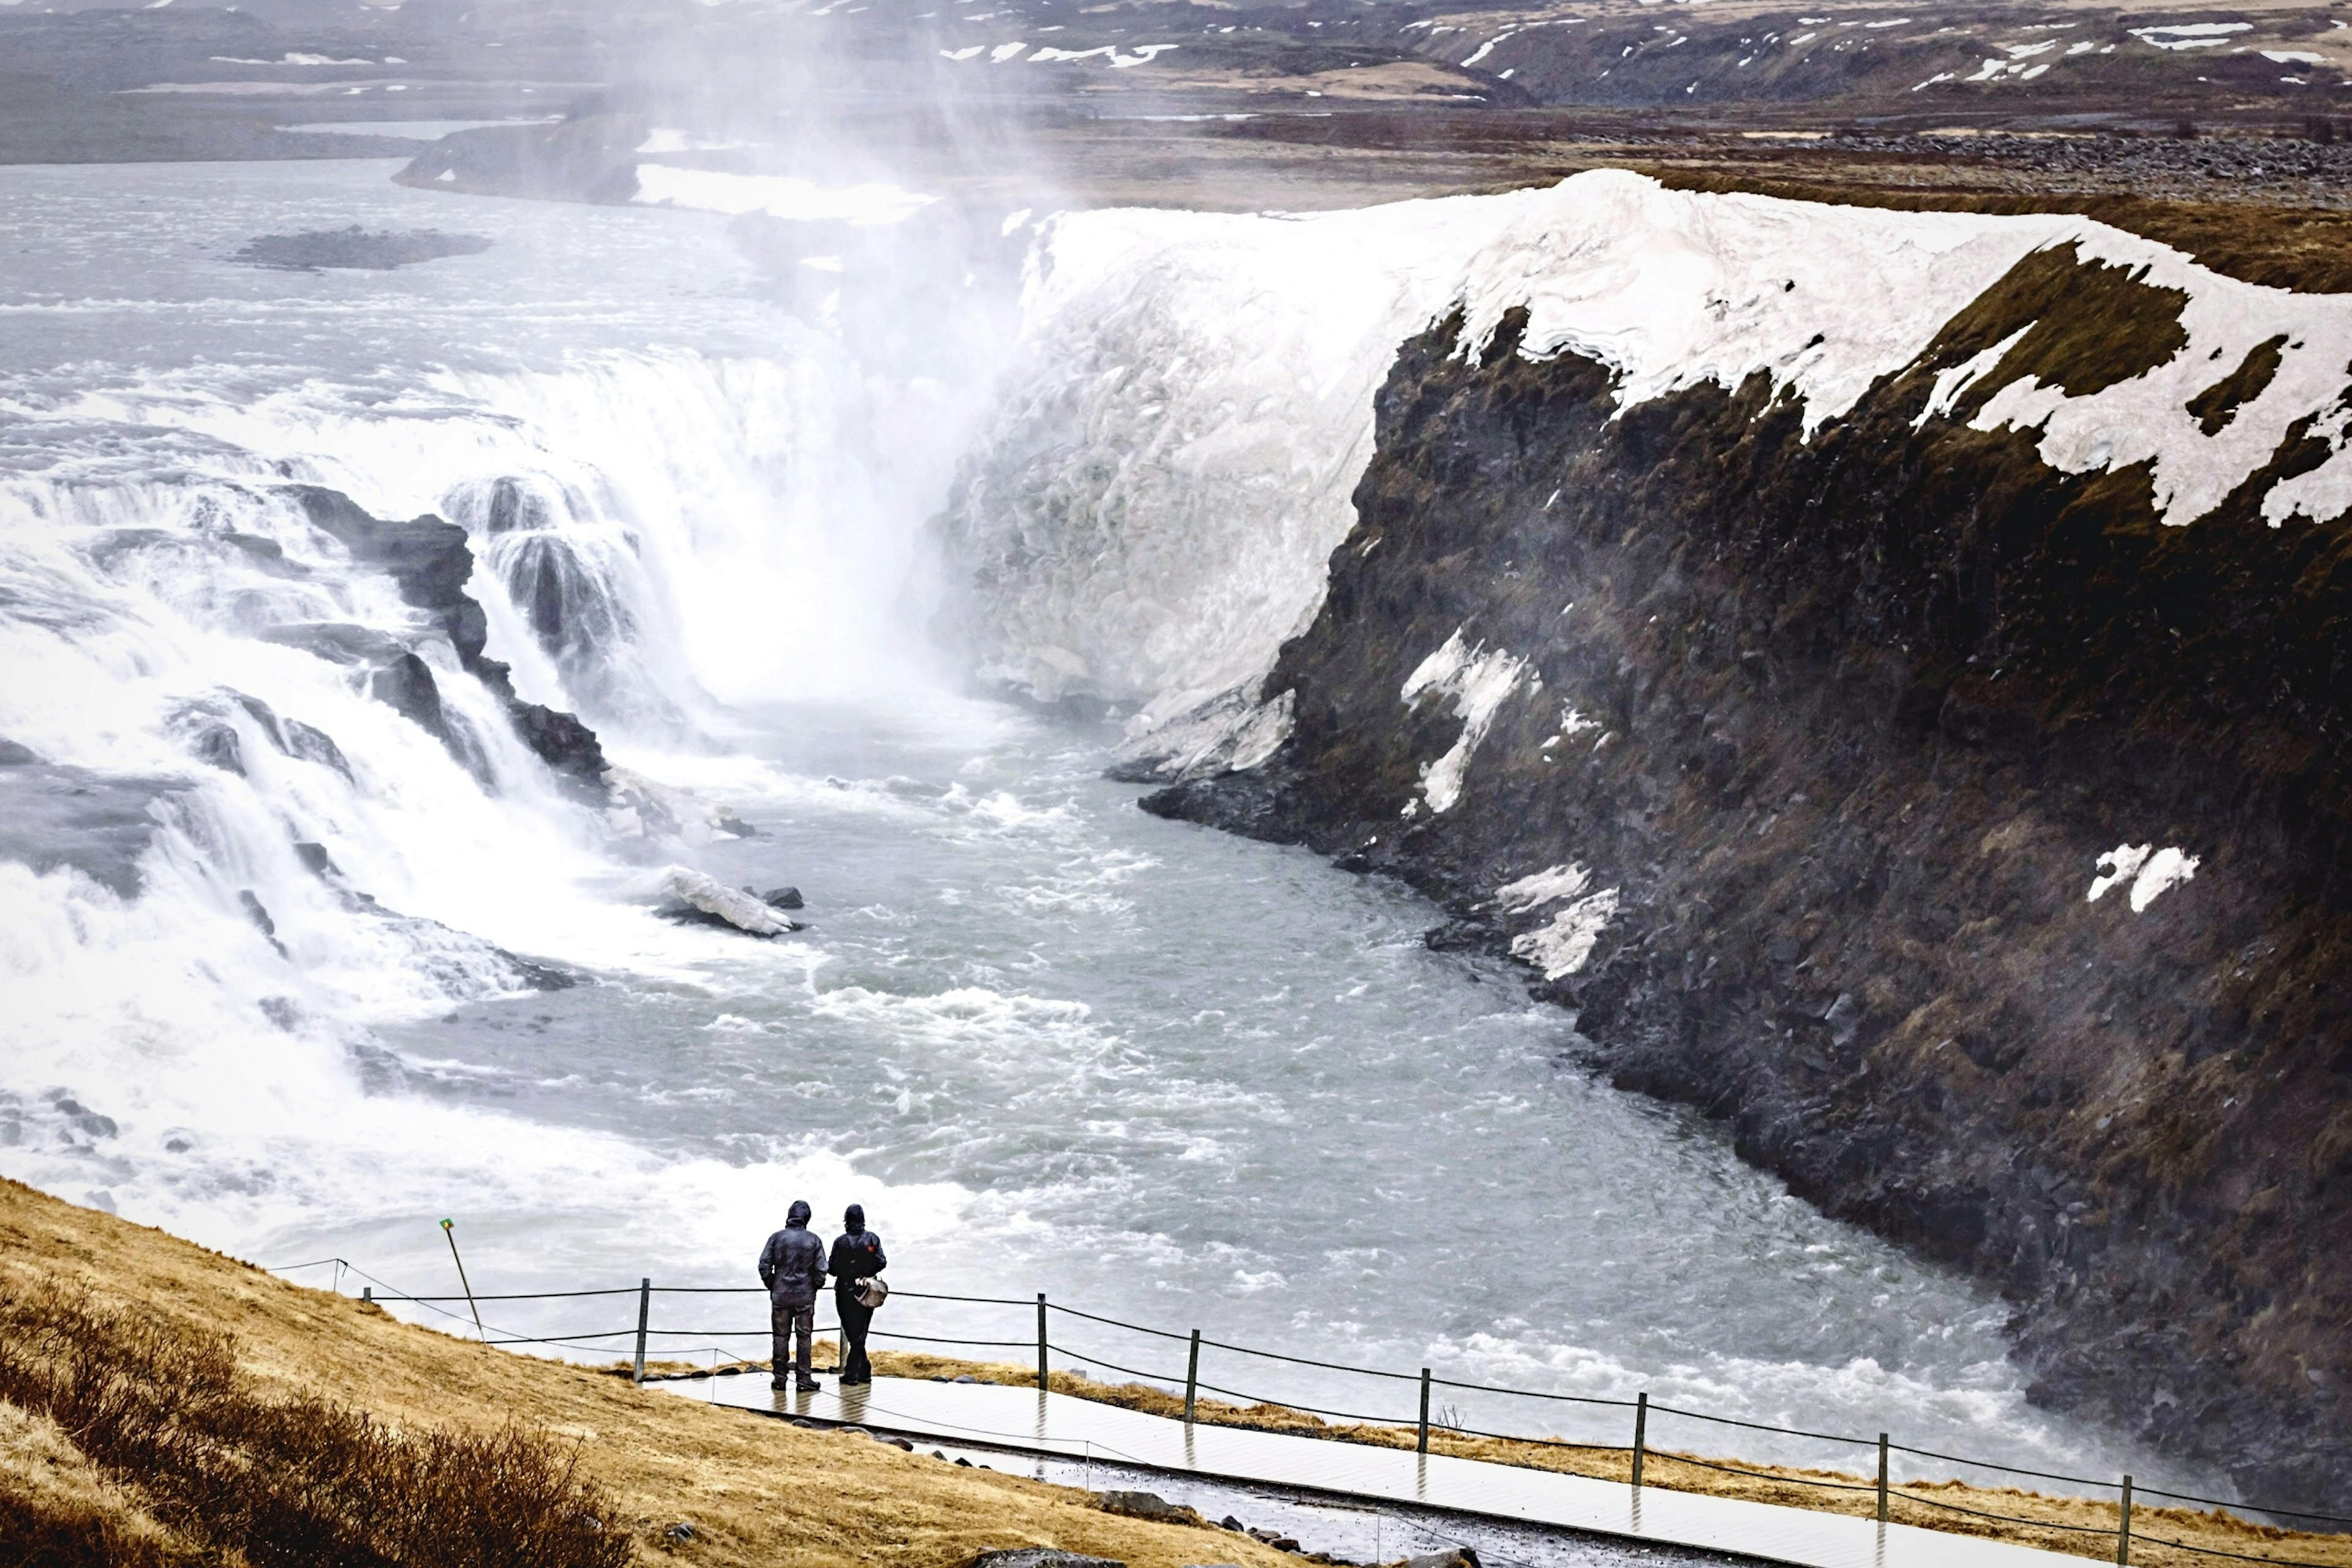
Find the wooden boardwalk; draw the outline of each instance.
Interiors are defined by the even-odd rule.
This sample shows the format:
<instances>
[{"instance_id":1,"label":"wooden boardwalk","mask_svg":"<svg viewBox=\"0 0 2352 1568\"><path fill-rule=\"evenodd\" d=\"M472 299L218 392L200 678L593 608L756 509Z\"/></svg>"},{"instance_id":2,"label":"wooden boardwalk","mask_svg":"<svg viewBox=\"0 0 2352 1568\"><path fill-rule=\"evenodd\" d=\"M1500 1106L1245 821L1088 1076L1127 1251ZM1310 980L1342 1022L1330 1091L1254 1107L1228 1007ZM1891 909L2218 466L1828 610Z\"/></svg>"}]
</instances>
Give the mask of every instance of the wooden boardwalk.
<instances>
[{"instance_id":1,"label":"wooden boardwalk","mask_svg":"<svg viewBox=\"0 0 2352 1568\"><path fill-rule=\"evenodd\" d=\"M762 1413L947 1443L971 1443L1071 1459L1083 1458L1216 1479L1269 1484L1369 1503L1385 1502L1722 1552L1807 1568L2050 1568L2073 1559L2019 1545L1759 1502L1675 1492L1460 1458L1176 1420L1066 1395L1000 1385L880 1378L868 1387L843 1390L829 1377L815 1394L772 1391L763 1374L665 1383L672 1393Z\"/></svg>"}]
</instances>

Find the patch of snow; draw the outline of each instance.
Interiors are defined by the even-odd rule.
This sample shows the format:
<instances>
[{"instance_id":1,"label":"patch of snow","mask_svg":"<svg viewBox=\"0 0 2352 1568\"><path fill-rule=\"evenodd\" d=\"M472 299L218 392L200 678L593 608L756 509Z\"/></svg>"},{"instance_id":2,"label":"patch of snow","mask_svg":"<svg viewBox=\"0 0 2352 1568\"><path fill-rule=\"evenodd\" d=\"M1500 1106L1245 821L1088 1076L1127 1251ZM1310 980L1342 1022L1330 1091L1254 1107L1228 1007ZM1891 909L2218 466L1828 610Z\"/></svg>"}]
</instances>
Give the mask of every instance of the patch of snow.
<instances>
[{"instance_id":1,"label":"patch of snow","mask_svg":"<svg viewBox=\"0 0 2352 1568\"><path fill-rule=\"evenodd\" d=\"M990 52L989 58L992 63L1005 63L1021 55L1027 47L1024 42L1016 41L998 46Z\"/></svg>"},{"instance_id":2,"label":"patch of snow","mask_svg":"<svg viewBox=\"0 0 2352 1568\"><path fill-rule=\"evenodd\" d=\"M2131 885L2127 900L2134 913L2143 912L2156 898L2170 889L2192 879L2202 860L2187 855L2176 846L2155 850L2151 845L2123 845L2098 857L2098 871L2086 895L2087 901L2096 901L2107 891L2129 879Z\"/></svg>"},{"instance_id":3,"label":"patch of snow","mask_svg":"<svg viewBox=\"0 0 2352 1568\"><path fill-rule=\"evenodd\" d=\"M790 923L756 896L725 885L706 873L673 864L633 879L621 889L621 896L628 901L652 903L681 901L752 934L769 937L790 930Z\"/></svg>"},{"instance_id":4,"label":"patch of snow","mask_svg":"<svg viewBox=\"0 0 2352 1568\"><path fill-rule=\"evenodd\" d=\"M2325 63L2325 57L2314 52L2292 50L2261 50L2262 57L2274 63L2319 65Z\"/></svg>"},{"instance_id":5,"label":"patch of snow","mask_svg":"<svg viewBox=\"0 0 2352 1568\"><path fill-rule=\"evenodd\" d=\"M2013 347L2032 329L2030 323L1958 365L1937 372L1930 394L1914 425L1915 429L1923 426L1928 419L1948 415L1969 387L1994 369Z\"/></svg>"},{"instance_id":6,"label":"patch of snow","mask_svg":"<svg viewBox=\"0 0 2352 1568\"><path fill-rule=\"evenodd\" d=\"M1195 705L1166 722L1144 726L1131 725L1117 753L1121 759L1157 758L1156 772L1164 776L1184 779L1249 771L1265 763L1289 736L1294 726L1295 693L1286 690L1272 702L1258 703L1238 689Z\"/></svg>"},{"instance_id":7,"label":"patch of snow","mask_svg":"<svg viewBox=\"0 0 2352 1568\"><path fill-rule=\"evenodd\" d=\"M2086 901L2096 901L2114 887L2135 876L2152 852L2152 846L2122 845L2101 855L2096 863L2096 872L2086 894Z\"/></svg>"},{"instance_id":8,"label":"patch of snow","mask_svg":"<svg viewBox=\"0 0 2352 1568\"><path fill-rule=\"evenodd\" d=\"M1496 889L1495 898L1499 906L1507 912L1518 912L1583 893L1591 882L1590 872L1574 863L1552 867L1519 879Z\"/></svg>"},{"instance_id":9,"label":"patch of snow","mask_svg":"<svg viewBox=\"0 0 2352 1568\"><path fill-rule=\"evenodd\" d=\"M1620 889L1607 889L1578 900L1556 913L1549 924L1514 938L1510 945L1513 954L1535 965L1547 980L1556 980L1583 970L1601 931L1619 908Z\"/></svg>"},{"instance_id":10,"label":"patch of snow","mask_svg":"<svg viewBox=\"0 0 2352 1568\"><path fill-rule=\"evenodd\" d=\"M2298 509L2315 521L2329 521L2352 504L2341 462L2352 410L2337 405L2346 362L2352 359L2352 297L2291 293L2219 277L2166 246L2085 221L2063 237L2076 241L2084 258L2134 268L2149 286L2179 289L2189 296L2179 319L2189 342L2175 357L2142 375L2083 397L2069 397L2055 387L2022 379L1997 392L1973 421L1977 428L2042 428L2041 457L2071 474L2153 462L2155 503L2164 522L2183 526L2207 515L2275 454L2290 425L2307 414L2319 416L2311 433L2335 440L2339 450L2317 469L2272 487L2261 502L2264 518L2277 522ZM2208 436L2186 406L2260 343L2275 335L2286 340L2280 366L2268 386L2219 431Z\"/></svg>"},{"instance_id":11,"label":"patch of snow","mask_svg":"<svg viewBox=\"0 0 2352 1568\"><path fill-rule=\"evenodd\" d=\"M793 219L845 219L860 226L896 223L937 199L880 182L829 188L800 176L754 175L646 163L638 165L638 204L668 205L734 215L755 212Z\"/></svg>"},{"instance_id":12,"label":"patch of snow","mask_svg":"<svg viewBox=\"0 0 2352 1568\"><path fill-rule=\"evenodd\" d=\"M2153 26L2127 29L2130 35L2155 47L2174 51L2219 47L2227 43L2231 35L2252 30L2252 23L2209 23Z\"/></svg>"},{"instance_id":13,"label":"patch of snow","mask_svg":"<svg viewBox=\"0 0 2352 1568\"><path fill-rule=\"evenodd\" d=\"M1465 726L1453 746L1439 759L1423 769L1423 793L1432 812L1442 814L1458 803L1468 763L1486 735L1496 712L1527 675L1528 664L1503 650L1486 651L1482 644L1467 647L1458 627L1446 643L1422 661L1402 684L1401 700L1412 707L1425 691L1454 699L1454 713Z\"/></svg>"}]
</instances>

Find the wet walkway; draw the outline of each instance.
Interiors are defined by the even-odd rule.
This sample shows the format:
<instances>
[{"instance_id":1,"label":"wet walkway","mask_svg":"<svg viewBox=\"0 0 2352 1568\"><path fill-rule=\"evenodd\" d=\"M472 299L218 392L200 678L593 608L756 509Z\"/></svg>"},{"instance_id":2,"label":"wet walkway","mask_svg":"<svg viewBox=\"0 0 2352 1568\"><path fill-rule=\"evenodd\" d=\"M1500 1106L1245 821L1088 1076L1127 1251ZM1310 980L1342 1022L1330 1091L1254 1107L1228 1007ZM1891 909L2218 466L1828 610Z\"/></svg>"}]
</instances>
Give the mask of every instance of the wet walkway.
<instances>
[{"instance_id":1,"label":"wet walkway","mask_svg":"<svg viewBox=\"0 0 2352 1568\"><path fill-rule=\"evenodd\" d=\"M772 1391L763 1374L661 1384L674 1394L764 1413L947 1443L965 1443L1318 1492L1723 1552L1813 1568L2053 1568L2052 1554L2027 1547L1815 1511L1647 1488L1459 1458L1169 1419L1070 1396L1013 1387L881 1378L868 1388L843 1390L829 1377L815 1394Z\"/></svg>"}]
</instances>

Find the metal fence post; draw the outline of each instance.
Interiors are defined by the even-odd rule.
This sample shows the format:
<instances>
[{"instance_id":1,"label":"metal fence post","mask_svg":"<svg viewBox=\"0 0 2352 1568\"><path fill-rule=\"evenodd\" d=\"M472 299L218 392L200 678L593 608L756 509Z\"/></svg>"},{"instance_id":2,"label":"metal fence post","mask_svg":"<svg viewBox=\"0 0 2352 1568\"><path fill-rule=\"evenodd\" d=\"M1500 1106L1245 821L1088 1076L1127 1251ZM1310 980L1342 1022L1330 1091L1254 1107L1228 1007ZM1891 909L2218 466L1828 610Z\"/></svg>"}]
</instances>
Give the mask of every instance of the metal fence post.
<instances>
[{"instance_id":1,"label":"metal fence post","mask_svg":"<svg viewBox=\"0 0 2352 1568\"><path fill-rule=\"evenodd\" d=\"M373 1304L373 1285L363 1286L362 1300L366 1303Z\"/></svg>"},{"instance_id":2,"label":"metal fence post","mask_svg":"<svg viewBox=\"0 0 2352 1568\"><path fill-rule=\"evenodd\" d=\"M1201 1331L1194 1329L1191 1333L1184 1404L1183 1420L1188 1426L1193 1422L1195 1414L1198 1367L1201 1342Z\"/></svg>"},{"instance_id":3,"label":"metal fence post","mask_svg":"<svg viewBox=\"0 0 2352 1568\"><path fill-rule=\"evenodd\" d=\"M646 1277L641 1279L639 1311L635 1342L635 1362L633 1383L642 1385L645 1376L645 1364L648 1333L650 1294L650 1279Z\"/></svg>"},{"instance_id":4,"label":"metal fence post","mask_svg":"<svg viewBox=\"0 0 2352 1568\"><path fill-rule=\"evenodd\" d=\"M2117 1552L2116 1562L2126 1568L2129 1563L2131 1514L2133 1485L2132 1477L2127 1474L2122 1478Z\"/></svg>"},{"instance_id":5,"label":"metal fence post","mask_svg":"<svg viewBox=\"0 0 2352 1568\"><path fill-rule=\"evenodd\" d=\"M1636 1491L1643 1486L1648 1405L1646 1391L1637 1394L1635 1426L1632 1455L1631 1485Z\"/></svg>"},{"instance_id":6,"label":"metal fence post","mask_svg":"<svg viewBox=\"0 0 2352 1568\"><path fill-rule=\"evenodd\" d=\"M1420 1394L1420 1406L1417 1453L1426 1456L1428 1449L1430 1422L1429 1418L1432 1373L1428 1367L1421 1369Z\"/></svg>"},{"instance_id":7,"label":"metal fence post","mask_svg":"<svg viewBox=\"0 0 2352 1568\"><path fill-rule=\"evenodd\" d=\"M1887 1522L1889 1515L1889 1438L1886 1433L1882 1432L1878 1436L1877 1499L1877 1520L1881 1524Z\"/></svg>"},{"instance_id":8,"label":"metal fence post","mask_svg":"<svg viewBox=\"0 0 2352 1568\"><path fill-rule=\"evenodd\" d=\"M454 1220L445 1217L439 1223L449 1244L464 1291L477 1326L478 1338L487 1343L487 1332L482 1324L478 1312L454 1236Z\"/></svg>"},{"instance_id":9,"label":"metal fence post","mask_svg":"<svg viewBox=\"0 0 2352 1568\"><path fill-rule=\"evenodd\" d=\"M1045 1293L1039 1292L1037 1298L1037 1387L1042 1392L1048 1389L1047 1300Z\"/></svg>"}]
</instances>

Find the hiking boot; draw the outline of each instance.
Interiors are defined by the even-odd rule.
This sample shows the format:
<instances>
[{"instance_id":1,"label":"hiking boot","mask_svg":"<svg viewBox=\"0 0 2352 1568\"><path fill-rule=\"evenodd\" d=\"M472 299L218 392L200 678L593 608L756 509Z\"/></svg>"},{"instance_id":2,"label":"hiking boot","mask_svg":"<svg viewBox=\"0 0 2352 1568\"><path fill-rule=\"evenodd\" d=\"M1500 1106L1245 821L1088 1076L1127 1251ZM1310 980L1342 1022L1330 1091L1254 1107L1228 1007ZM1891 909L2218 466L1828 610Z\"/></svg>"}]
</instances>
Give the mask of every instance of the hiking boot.
<instances>
[{"instance_id":1,"label":"hiking boot","mask_svg":"<svg viewBox=\"0 0 2352 1568\"><path fill-rule=\"evenodd\" d=\"M820 1392L822 1388L822 1384L814 1378L806 1381L799 1383L796 1386L797 1391L807 1393Z\"/></svg>"}]
</instances>

